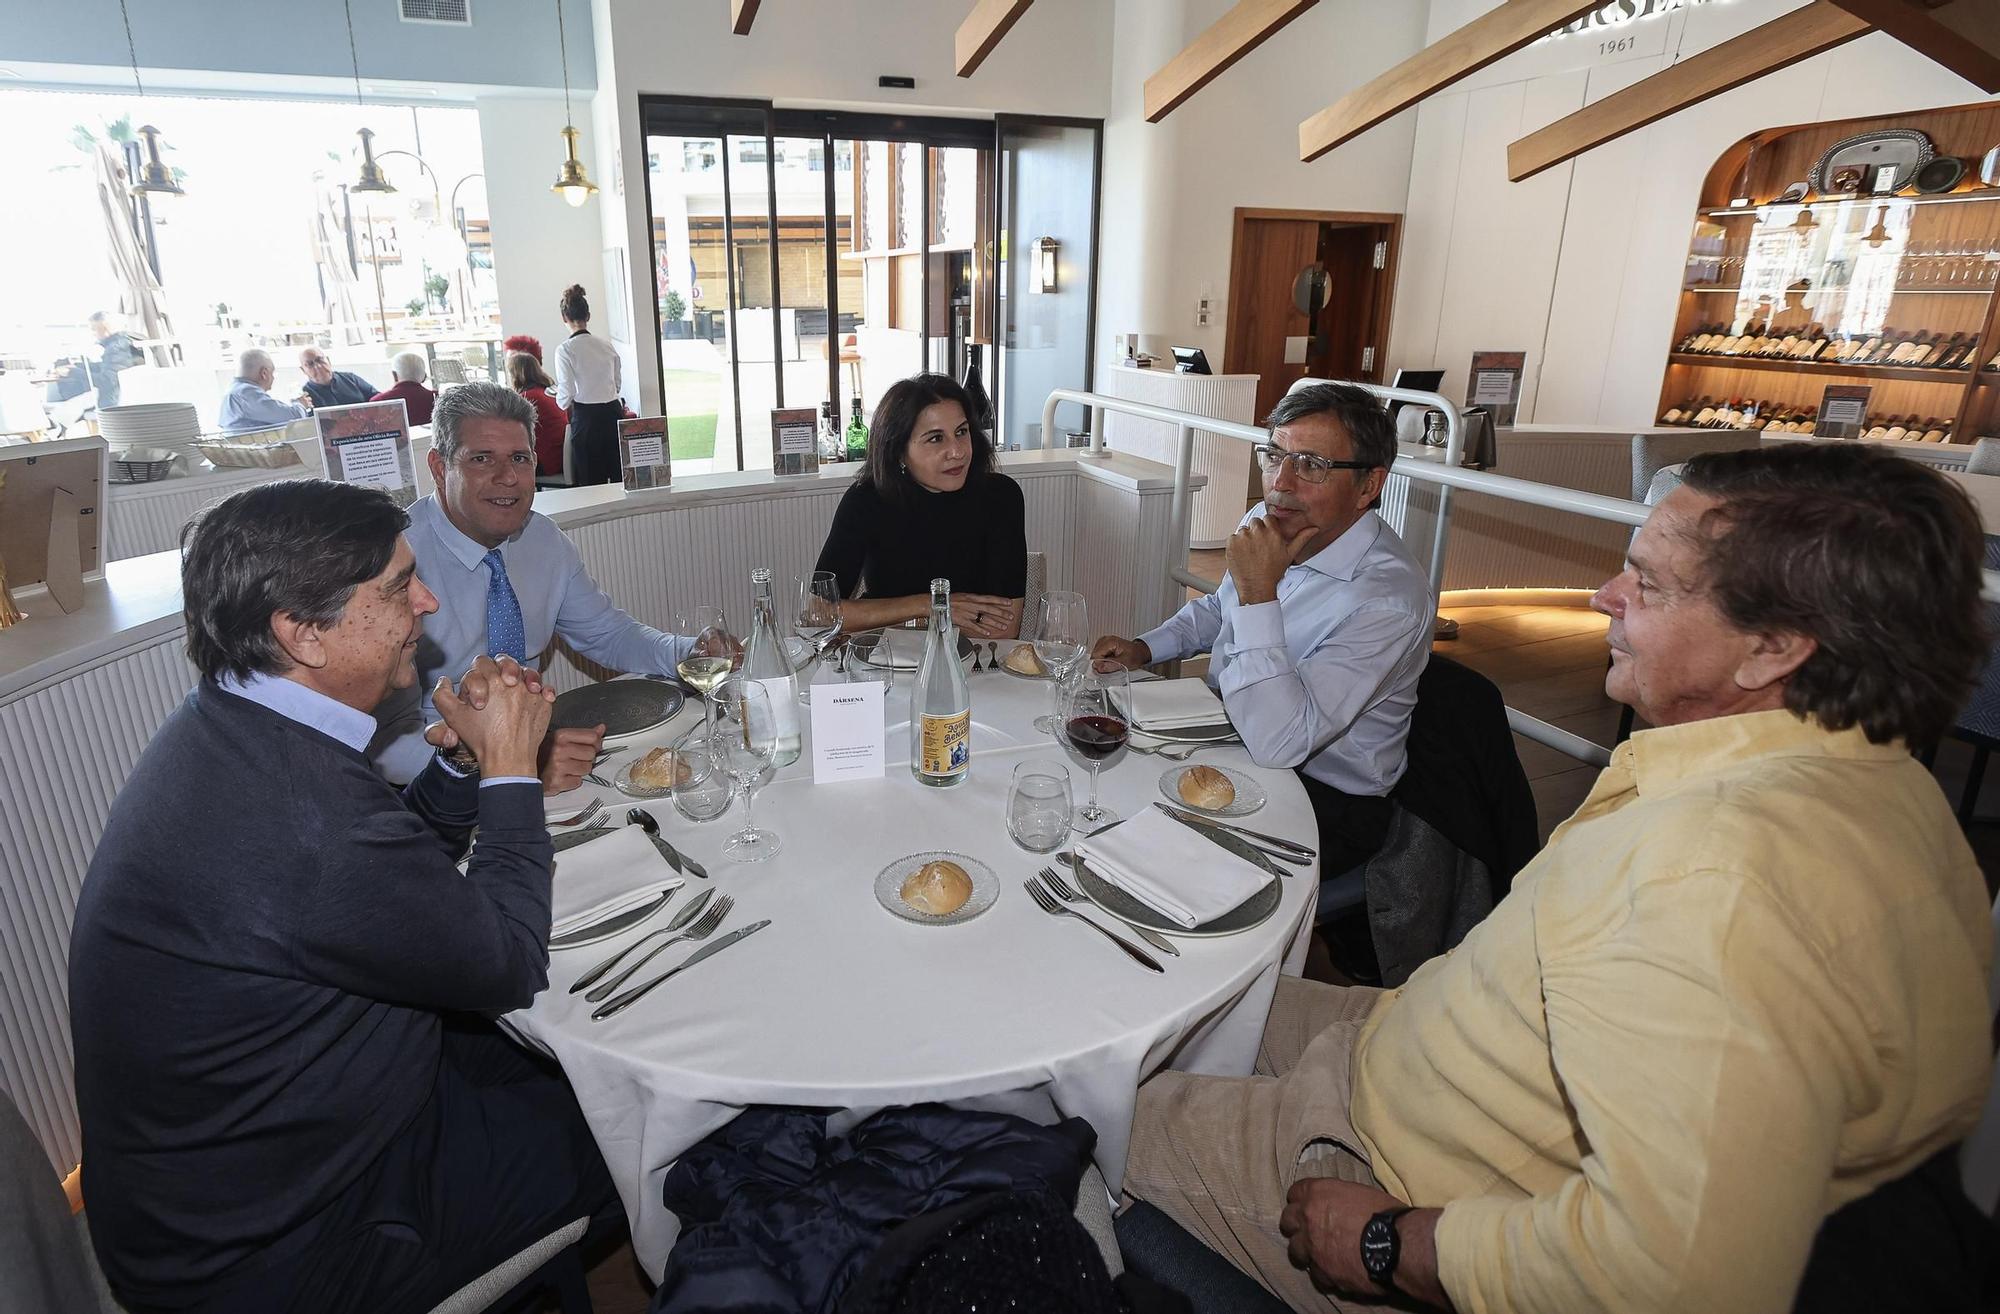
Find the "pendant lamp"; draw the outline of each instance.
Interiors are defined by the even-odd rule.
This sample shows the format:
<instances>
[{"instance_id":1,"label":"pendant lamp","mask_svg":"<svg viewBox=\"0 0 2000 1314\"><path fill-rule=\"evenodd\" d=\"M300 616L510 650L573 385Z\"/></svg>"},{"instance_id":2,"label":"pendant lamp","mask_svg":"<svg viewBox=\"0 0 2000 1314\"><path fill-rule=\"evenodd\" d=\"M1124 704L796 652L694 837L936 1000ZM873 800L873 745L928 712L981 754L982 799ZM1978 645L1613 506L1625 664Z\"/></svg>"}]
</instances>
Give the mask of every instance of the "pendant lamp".
<instances>
[{"instance_id":1,"label":"pendant lamp","mask_svg":"<svg viewBox=\"0 0 2000 1314\"><path fill-rule=\"evenodd\" d=\"M564 87L566 127L560 131L565 141L566 157L559 169L558 178L550 190L559 194L571 207L579 207L599 189L589 178L578 151L578 133L573 124L566 53L566 36L563 19L562 0L557 0L559 39Z\"/></svg>"}]
</instances>

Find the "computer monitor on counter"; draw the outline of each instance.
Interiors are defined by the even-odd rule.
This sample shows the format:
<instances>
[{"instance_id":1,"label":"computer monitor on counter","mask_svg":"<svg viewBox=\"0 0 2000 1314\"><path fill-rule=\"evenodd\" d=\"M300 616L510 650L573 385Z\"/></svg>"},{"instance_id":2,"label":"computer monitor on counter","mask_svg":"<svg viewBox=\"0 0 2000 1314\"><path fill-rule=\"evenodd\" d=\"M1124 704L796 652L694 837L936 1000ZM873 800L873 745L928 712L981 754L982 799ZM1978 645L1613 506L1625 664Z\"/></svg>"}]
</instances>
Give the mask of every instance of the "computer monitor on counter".
<instances>
[{"instance_id":1,"label":"computer monitor on counter","mask_svg":"<svg viewBox=\"0 0 2000 1314\"><path fill-rule=\"evenodd\" d=\"M1211 375L1213 372L1202 348L1174 346L1170 348L1176 362L1175 371L1180 374Z\"/></svg>"}]
</instances>

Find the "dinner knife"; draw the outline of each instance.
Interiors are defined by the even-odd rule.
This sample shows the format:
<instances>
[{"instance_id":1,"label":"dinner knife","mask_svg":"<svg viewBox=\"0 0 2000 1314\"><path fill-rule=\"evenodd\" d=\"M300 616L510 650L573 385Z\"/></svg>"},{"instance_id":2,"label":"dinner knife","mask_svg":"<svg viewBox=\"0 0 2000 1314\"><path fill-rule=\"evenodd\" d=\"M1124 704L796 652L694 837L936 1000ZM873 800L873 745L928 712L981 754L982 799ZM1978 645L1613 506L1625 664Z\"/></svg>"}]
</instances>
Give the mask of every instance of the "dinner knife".
<instances>
[{"instance_id":1,"label":"dinner knife","mask_svg":"<svg viewBox=\"0 0 2000 1314\"><path fill-rule=\"evenodd\" d=\"M593 943L620 933L647 920L668 903L680 886L676 886L660 892L658 896L649 902L612 915L599 921L550 938L549 947L553 952Z\"/></svg>"},{"instance_id":2,"label":"dinner knife","mask_svg":"<svg viewBox=\"0 0 2000 1314\"><path fill-rule=\"evenodd\" d=\"M1193 814L1164 803L1157 803L1160 808L1185 820L1235 833L1254 841L1310 858L1316 856L1316 851L1310 847L1290 840L1241 827L1216 819Z\"/></svg>"},{"instance_id":3,"label":"dinner knife","mask_svg":"<svg viewBox=\"0 0 2000 1314\"><path fill-rule=\"evenodd\" d=\"M1212 829L1192 821L1169 808L1162 808L1169 817L1221 847L1272 875L1287 878L1293 873L1272 862L1272 855L1236 836Z\"/></svg>"},{"instance_id":4,"label":"dinner knife","mask_svg":"<svg viewBox=\"0 0 2000 1314\"><path fill-rule=\"evenodd\" d=\"M601 1021L621 1011L670 977L690 967L770 925L769 919L763 919L738 929L706 945L682 963L647 982L612 998L592 1013L592 1020Z\"/></svg>"}]
</instances>

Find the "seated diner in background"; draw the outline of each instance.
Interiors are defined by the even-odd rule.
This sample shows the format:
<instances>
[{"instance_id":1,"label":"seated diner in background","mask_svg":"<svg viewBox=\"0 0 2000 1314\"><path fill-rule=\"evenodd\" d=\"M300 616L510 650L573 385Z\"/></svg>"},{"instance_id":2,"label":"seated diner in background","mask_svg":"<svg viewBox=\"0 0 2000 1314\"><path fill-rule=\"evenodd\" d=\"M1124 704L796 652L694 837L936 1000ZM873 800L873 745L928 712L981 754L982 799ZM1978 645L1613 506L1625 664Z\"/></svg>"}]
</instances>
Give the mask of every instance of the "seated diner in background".
<instances>
[{"instance_id":1,"label":"seated diner in background","mask_svg":"<svg viewBox=\"0 0 2000 1314\"><path fill-rule=\"evenodd\" d=\"M1992 1056L1986 991L1992 933L1983 876L1936 782L1911 753L1946 732L1986 658L1980 606L1981 523L1965 495L1928 466L1854 443L1699 455L1632 542L1626 567L1591 604L1610 617L1607 692L1653 725L1618 747L1593 789L1484 922L1394 993L1280 979L1253 1078L1158 1074L1141 1089L1124 1189L1157 1206L1298 1310L1425 1306L1464 1310L1774 1312L1789 1309L1821 1220L1960 1140L1978 1120Z\"/></svg>"},{"instance_id":2,"label":"seated diner in background","mask_svg":"<svg viewBox=\"0 0 2000 1314\"><path fill-rule=\"evenodd\" d=\"M305 390L314 407L358 404L370 400L376 391L374 385L359 375L346 371L336 371L327 352L316 346L308 346L300 352L300 366L306 377Z\"/></svg>"},{"instance_id":3,"label":"seated diner in background","mask_svg":"<svg viewBox=\"0 0 2000 1314\"><path fill-rule=\"evenodd\" d=\"M365 753L380 700L414 681L415 637L435 602L417 574L402 511L381 491L314 479L266 484L228 497L191 526L181 564L188 651L201 682L152 740L116 800L81 890L70 946L69 1004L91 1241L123 1309L227 1312L424 1310L548 1231L582 1215L618 1227L617 1193L560 1070L515 1045L479 1014L523 1007L546 985L553 857L534 766L553 695L511 660L479 660L457 685L439 681L437 745L476 757L473 775L436 754L400 793L376 774Z\"/></svg>"},{"instance_id":4,"label":"seated diner in background","mask_svg":"<svg viewBox=\"0 0 2000 1314\"><path fill-rule=\"evenodd\" d=\"M533 668L558 634L576 652L620 672L672 675L691 642L642 624L613 603L589 575L574 544L551 520L533 512L535 455L531 436L537 415L528 401L503 385L477 380L453 387L440 396L433 415L433 443L429 461L436 491L411 506L408 537L422 575L437 599L437 611L425 627L415 660L421 680L394 693L381 709L370 753L386 778L399 783L413 778L429 760L426 727L439 717L428 690L439 677L468 668L481 656L509 656ZM538 770L548 793L576 788L602 744L603 727L555 730L545 745Z\"/></svg>"},{"instance_id":5,"label":"seated diner in background","mask_svg":"<svg viewBox=\"0 0 2000 1314\"><path fill-rule=\"evenodd\" d=\"M523 351L511 353L506 360L510 386L533 406L535 412L534 443L536 458L536 474L545 478L564 474L564 447L568 426L568 414L556 401L551 390L556 386L536 356Z\"/></svg>"},{"instance_id":6,"label":"seated diner in background","mask_svg":"<svg viewBox=\"0 0 2000 1314\"><path fill-rule=\"evenodd\" d=\"M303 396L299 401L281 401L269 391L275 380L275 365L268 353L257 347L240 352L237 376L225 394L219 413L218 428L227 435L280 427L311 414Z\"/></svg>"},{"instance_id":7,"label":"seated diner in background","mask_svg":"<svg viewBox=\"0 0 2000 1314\"><path fill-rule=\"evenodd\" d=\"M1265 499L1245 515L1226 547L1227 576L1216 593L1189 602L1163 624L1133 640L1104 635L1093 645L1093 657L1133 668L1210 653L1206 682L1218 692L1247 750L1258 765L1296 768L1320 825L1321 872L1330 879L1360 864L1380 850L1393 810L1387 796L1406 771L1408 738L1419 678L1428 660L1435 605L1426 578L1395 531L1373 510L1396 454L1394 429L1377 399L1358 389L1329 382L1286 395L1266 418L1270 441L1257 447Z\"/></svg>"},{"instance_id":8,"label":"seated diner in background","mask_svg":"<svg viewBox=\"0 0 2000 1314\"><path fill-rule=\"evenodd\" d=\"M842 629L849 633L928 617L932 578L950 579L953 626L974 639L1009 639L1020 634L1026 584L1025 506L1019 485L996 469L990 438L967 418L975 408L963 387L944 374L922 373L892 384L873 412L864 467L841 499L815 569L835 574L841 598Z\"/></svg>"},{"instance_id":9,"label":"seated diner in background","mask_svg":"<svg viewBox=\"0 0 2000 1314\"><path fill-rule=\"evenodd\" d=\"M368 401L402 400L405 404L408 423L412 426L430 424L436 395L424 382L427 372L425 357L419 352L410 351L396 354L392 366L397 382L387 389L373 394Z\"/></svg>"}]
</instances>

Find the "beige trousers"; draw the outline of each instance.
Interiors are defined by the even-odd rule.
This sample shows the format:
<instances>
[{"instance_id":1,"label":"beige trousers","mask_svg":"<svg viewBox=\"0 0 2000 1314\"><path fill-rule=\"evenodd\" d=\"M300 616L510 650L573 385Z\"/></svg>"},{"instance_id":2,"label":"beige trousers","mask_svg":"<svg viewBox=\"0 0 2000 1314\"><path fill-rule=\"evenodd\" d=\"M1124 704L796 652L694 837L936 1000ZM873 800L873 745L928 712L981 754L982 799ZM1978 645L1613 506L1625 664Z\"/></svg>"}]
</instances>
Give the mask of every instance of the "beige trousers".
<instances>
[{"instance_id":1,"label":"beige trousers","mask_svg":"<svg viewBox=\"0 0 2000 1314\"><path fill-rule=\"evenodd\" d=\"M1152 1204L1298 1311L1361 1311L1384 1308L1331 1297L1315 1287L1306 1272L1291 1265L1278 1224L1290 1186L1304 1177L1330 1177L1378 1186L1348 1116L1353 1042L1381 991L1362 987L1343 988L1281 976L1262 1039L1255 1077L1231 1079L1161 1071L1140 1088L1124 1184L1125 1191Z\"/></svg>"}]
</instances>

